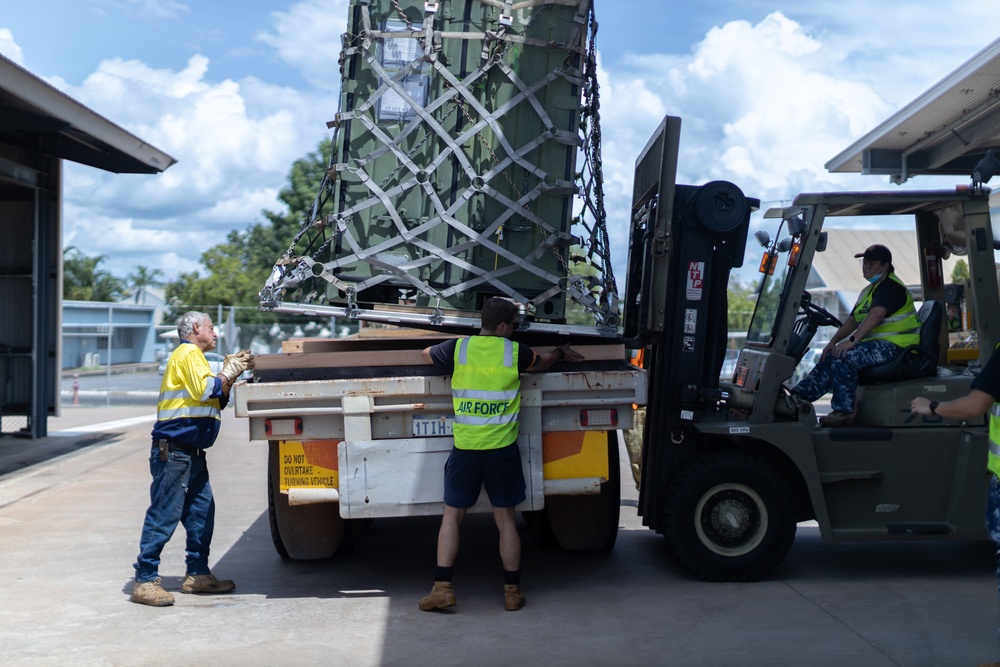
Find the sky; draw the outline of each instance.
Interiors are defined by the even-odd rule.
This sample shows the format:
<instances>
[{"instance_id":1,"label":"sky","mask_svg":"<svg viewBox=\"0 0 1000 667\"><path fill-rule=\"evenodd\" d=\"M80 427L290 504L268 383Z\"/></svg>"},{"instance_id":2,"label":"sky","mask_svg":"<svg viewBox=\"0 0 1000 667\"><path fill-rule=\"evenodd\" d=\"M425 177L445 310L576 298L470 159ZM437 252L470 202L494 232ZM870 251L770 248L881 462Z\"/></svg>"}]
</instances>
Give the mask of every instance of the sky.
<instances>
[{"instance_id":1,"label":"sky","mask_svg":"<svg viewBox=\"0 0 1000 667\"><path fill-rule=\"evenodd\" d=\"M290 166L331 134L326 125L338 109L340 36L346 26L348 0L244 0L240 3L184 0L38 0L6 4L0 18L0 53L179 161L160 175L119 175L67 162L65 166L63 244L106 259L99 267L125 278L139 265L161 270L167 281L192 270L205 274L200 253L225 240L228 233L265 220L261 210L282 210L276 194L285 184ZM604 169L610 233L616 274L624 276L633 162L666 113L683 118L677 182L695 185L728 179L767 207L788 203L799 191L893 188L884 176L827 174L824 164L999 37L980 3L939 0L811 0L807 2L744 0L596 0ZM925 176L911 179L907 187L951 187L955 179Z\"/></svg>"}]
</instances>

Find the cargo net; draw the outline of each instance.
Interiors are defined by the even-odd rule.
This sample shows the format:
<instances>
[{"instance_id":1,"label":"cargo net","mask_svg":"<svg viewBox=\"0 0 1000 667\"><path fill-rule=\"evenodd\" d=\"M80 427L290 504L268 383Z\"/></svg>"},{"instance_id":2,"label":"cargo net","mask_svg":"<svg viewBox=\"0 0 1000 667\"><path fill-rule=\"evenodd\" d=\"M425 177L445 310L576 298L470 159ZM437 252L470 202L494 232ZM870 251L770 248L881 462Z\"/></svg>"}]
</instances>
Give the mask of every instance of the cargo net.
<instances>
[{"instance_id":1,"label":"cargo net","mask_svg":"<svg viewBox=\"0 0 1000 667\"><path fill-rule=\"evenodd\" d=\"M441 300L478 290L506 296L520 304L525 314L541 320L546 318L536 307L555 296L567 296L587 313L576 320L593 324L598 335L615 335L620 325L618 295L611 264L603 190L594 11L590 0L528 0L524 1L478 0L498 10L497 30L480 33L434 32L437 3L425 2L422 26L406 16L396 0L389 0L398 18L393 26L374 27L367 0L359 2L363 33L344 35L341 70L355 57L374 70L380 84L371 95L336 117L333 156L308 218L275 266L260 296L260 309L313 314L328 312L360 319L378 319L358 305L358 294L380 285L401 285L399 303L406 303L406 294L426 297L429 324L441 324ZM568 80L580 92L578 133L557 129L537 97L542 89L558 79ZM560 66L529 86L504 59L513 51L562 49L567 56ZM524 158L547 142L576 147L578 169L573 182L554 178ZM442 39L482 40L479 66L460 80L439 58ZM531 37L530 25L555 5L572 5L575 21L565 44ZM513 108L530 106L544 131L521 146L512 146L498 121ZM380 143L373 153L337 163L337 147L347 122L361 123ZM505 211L478 231L455 215L473 194L493 197ZM437 194L430 175L446 160L453 160L469 187L448 206ZM391 221L392 234L369 248L349 222L374 206ZM516 255L501 245L505 226L517 218L540 229L541 242L528 253ZM570 197L572 221L569 232L558 229L532 211L532 204L544 195ZM496 71L514 91L509 101L494 110L484 107L472 90L485 86L488 74L496 79ZM420 72L428 72L445 80L444 93L422 104L411 83ZM432 203L431 214L412 221L396 205L416 188ZM421 278L421 268L441 261L452 265L463 279L443 286ZM398 133L391 137L375 120L387 109L397 109L401 99L411 118L400 121ZM346 198L334 212L338 177L364 184L368 196ZM380 59L379 48L407 53L399 40L411 40L413 59L388 69ZM461 148L474 142L483 145L489 169L480 174ZM530 272L534 288L529 295L511 286L503 277L517 271ZM466 259L475 244L503 261L489 267L477 266ZM451 238L462 239L457 245L442 247L425 241L429 231L446 225ZM346 308L329 311L322 308L331 284L345 297ZM388 176L375 177L373 160L390 155L396 160ZM534 13L520 31L514 29L511 11L530 6ZM533 185L521 192L511 175L533 174ZM371 276L345 278L359 262L371 266ZM537 266L547 253L555 253L558 272ZM500 148L492 149L483 133L489 133ZM445 129L447 118L462 131ZM437 143L438 151L428 150L427 143ZM455 124L456 113L465 119Z\"/></svg>"}]
</instances>

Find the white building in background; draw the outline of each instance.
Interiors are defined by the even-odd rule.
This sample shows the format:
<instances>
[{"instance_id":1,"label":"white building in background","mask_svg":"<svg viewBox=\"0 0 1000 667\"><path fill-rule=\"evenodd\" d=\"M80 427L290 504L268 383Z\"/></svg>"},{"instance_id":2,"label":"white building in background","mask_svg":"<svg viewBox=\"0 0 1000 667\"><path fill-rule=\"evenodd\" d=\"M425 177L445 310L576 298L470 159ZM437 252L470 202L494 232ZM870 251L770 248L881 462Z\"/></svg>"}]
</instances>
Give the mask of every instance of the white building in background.
<instances>
[{"instance_id":1,"label":"white building in background","mask_svg":"<svg viewBox=\"0 0 1000 667\"><path fill-rule=\"evenodd\" d=\"M157 326L155 307L130 303L78 301L67 300L62 303L62 344L61 369L102 367L111 364L151 363L156 360Z\"/></svg>"}]
</instances>

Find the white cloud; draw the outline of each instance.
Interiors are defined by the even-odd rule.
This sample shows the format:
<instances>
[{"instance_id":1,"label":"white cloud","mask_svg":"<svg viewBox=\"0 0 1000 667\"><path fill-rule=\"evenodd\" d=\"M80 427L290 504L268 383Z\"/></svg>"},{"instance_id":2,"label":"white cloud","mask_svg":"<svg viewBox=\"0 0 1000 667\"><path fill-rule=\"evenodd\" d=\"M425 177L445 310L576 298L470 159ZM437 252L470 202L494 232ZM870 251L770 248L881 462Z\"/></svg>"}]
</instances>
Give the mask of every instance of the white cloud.
<instances>
[{"instance_id":1,"label":"white cloud","mask_svg":"<svg viewBox=\"0 0 1000 667\"><path fill-rule=\"evenodd\" d=\"M24 56L22 48L15 42L13 34L9 28L0 28L0 54L17 64L24 67Z\"/></svg>"},{"instance_id":2,"label":"white cloud","mask_svg":"<svg viewBox=\"0 0 1000 667\"><path fill-rule=\"evenodd\" d=\"M340 77L337 63L341 49L341 35L347 30L348 0L305 0L294 5L287 11L276 11L271 14L273 25L272 30L258 33L257 39L274 48L281 59L300 70L305 78L320 90L339 91Z\"/></svg>"},{"instance_id":3,"label":"white cloud","mask_svg":"<svg viewBox=\"0 0 1000 667\"><path fill-rule=\"evenodd\" d=\"M886 188L886 182L862 176L829 174L823 164L895 111L899 105L886 99L883 84L895 75L881 63L863 79L855 76L871 53L845 51L844 47L868 48L870 41L837 40L833 48L822 34L814 33L777 11L755 24L737 20L711 29L686 57L652 55L627 58L616 63L602 80L602 114L610 232L617 276L624 271L634 159L666 113L682 117L678 182L697 185L714 180L728 180L738 185L748 196L762 199L764 208L789 200L802 191ZM934 82L923 81L924 90Z\"/></svg>"},{"instance_id":4,"label":"white cloud","mask_svg":"<svg viewBox=\"0 0 1000 667\"><path fill-rule=\"evenodd\" d=\"M75 165L67 166L64 244L77 246L88 254L174 250L182 260L172 267L154 257L142 264L161 269L171 278L177 271L193 269L202 251L222 241L231 230L241 230L260 219L262 208L279 210L276 198L292 163L314 149L327 132L324 123L334 112L337 99L278 86L255 79L210 81L210 62L202 56L193 56L182 71L155 69L135 60L107 59L79 87L53 81L69 94L179 160L161 175L117 175Z\"/></svg>"}]
</instances>

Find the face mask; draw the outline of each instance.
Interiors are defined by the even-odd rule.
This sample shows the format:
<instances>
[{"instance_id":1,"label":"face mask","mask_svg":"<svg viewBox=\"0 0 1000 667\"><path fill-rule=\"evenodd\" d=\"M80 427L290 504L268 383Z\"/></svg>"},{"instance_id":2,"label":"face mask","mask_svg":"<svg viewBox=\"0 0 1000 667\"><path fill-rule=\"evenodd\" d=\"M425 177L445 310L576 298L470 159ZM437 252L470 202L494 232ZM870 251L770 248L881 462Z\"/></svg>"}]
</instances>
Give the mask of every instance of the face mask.
<instances>
[{"instance_id":1,"label":"face mask","mask_svg":"<svg viewBox=\"0 0 1000 667\"><path fill-rule=\"evenodd\" d=\"M876 283L882 278L881 274L877 274L868 279L868 282L872 284Z\"/></svg>"}]
</instances>

